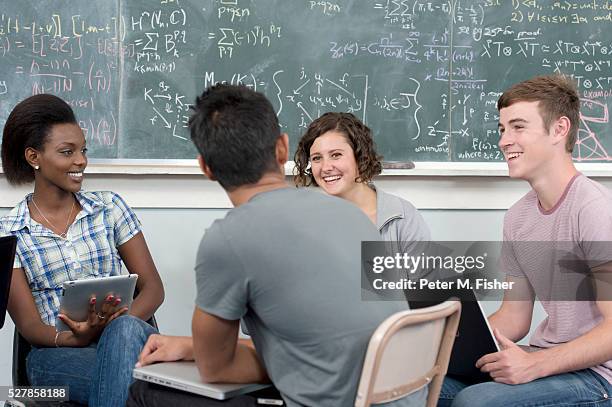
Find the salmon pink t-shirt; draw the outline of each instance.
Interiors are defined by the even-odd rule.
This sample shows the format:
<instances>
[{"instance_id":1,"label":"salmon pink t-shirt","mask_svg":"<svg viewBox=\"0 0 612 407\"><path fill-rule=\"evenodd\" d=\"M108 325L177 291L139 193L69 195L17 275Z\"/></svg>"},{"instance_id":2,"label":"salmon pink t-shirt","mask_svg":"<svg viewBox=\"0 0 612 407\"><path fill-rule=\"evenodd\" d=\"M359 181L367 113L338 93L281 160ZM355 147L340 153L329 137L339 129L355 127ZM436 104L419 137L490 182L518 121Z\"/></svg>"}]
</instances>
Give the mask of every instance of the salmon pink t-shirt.
<instances>
[{"instance_id":1,"label":"salmon pink t-shirt","mask_svg":"<svg viewBox=\"0 0 612 407\"><path fill-rule=\"evenodd\" d=\"M504 244L509 243L512 249L503 251L501 264L502 270L509 276L527 278L548 317L537 327L530 340L531 345L546 348L571 341L591 330L603 319L593 297L585 294L592 285L588 272L591 268L612 261L612 194L606 187L578 173L568 184L562 196L554 207L547 211L542 208L534 190L530 191L509 209L504 220ZM612 383L612 360L591 368ZM612 341L612 331L608 339Z\"/></svg>"}]
</instances>

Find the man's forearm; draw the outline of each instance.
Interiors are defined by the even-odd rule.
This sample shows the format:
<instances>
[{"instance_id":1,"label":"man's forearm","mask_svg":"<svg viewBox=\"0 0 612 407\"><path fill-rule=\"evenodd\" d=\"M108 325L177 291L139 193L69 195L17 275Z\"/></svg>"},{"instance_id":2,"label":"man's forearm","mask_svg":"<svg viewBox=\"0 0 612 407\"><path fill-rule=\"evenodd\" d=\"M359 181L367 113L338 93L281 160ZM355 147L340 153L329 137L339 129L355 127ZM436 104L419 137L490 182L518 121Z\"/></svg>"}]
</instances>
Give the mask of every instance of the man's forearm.
<instances>
[{"instance_id":1,"label":"man's forearm","mask_svg":"<svg viewBox=\"0 0 612 407\"><path fill-rule=\"evenodd\" d=\"M504 297L500 308L488 318L490 324L492 328L497 329L507 338L514 342L519 341L528 334L531 325L534 303L534 294L529 282L526 278L507 276L506 282L511 283L514 288L505 290Z\"/></svg>"},{"instance_id":2,"label":"man's forearm","mask_svg":"<svg viewBox=\"0 0 612 407\"><path fill-rule=\"evenodd\" d=\"M545 377L557 374L580 370L596 366L612 359L612 320L604 320L590 331L583 335L569 342L557 346L530 354L538 360L538 369L541 369L539 376Z\"/></svg>"},{"instance_id":3,"label":"man's forearm","mask_svg":"<svg viewBox=\"0 0 612 407\"><path fill-rule=\"evenodd\" d=\"M208 366L203 362L196 361L203 381L214 383L264 383L270 381L266 371L261 362L254 348L248 346L244 344L238 343L232 360L222 367L218 367Z\"/></svg>"},{"instance_id":4,"label":"man's forearm","mask_svg":"<svg viewBox=\"0 0 612 407\"><path fill-rule=\"evenodd\" d=\"M522 323L518 323L517 318L500 310L489 316L488 319L492 329L497 329L505 336L514 342L518 341L525 337L529 331L529 324Z\"/></svg>"}]
</instances>

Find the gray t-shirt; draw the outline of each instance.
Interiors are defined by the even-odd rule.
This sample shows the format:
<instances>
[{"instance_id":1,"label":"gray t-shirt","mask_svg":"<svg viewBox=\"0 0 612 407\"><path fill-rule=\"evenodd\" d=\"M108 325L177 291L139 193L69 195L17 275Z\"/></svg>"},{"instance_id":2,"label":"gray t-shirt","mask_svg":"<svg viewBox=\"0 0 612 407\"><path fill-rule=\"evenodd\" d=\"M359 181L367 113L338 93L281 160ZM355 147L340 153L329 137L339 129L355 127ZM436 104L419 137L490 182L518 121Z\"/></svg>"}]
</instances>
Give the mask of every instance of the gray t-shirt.
<instances>
[{"instance_id":1,"label":"gray t-shirt","mask_svg":"<svg viewBox=\"0 0 612 407\"><path fill-rule=\"evenodd\" d=\"M370 302L361 300L360 246L362 241L381 240L376 228L360 210L344 200L311 191L286 188L258 194L247 203L230 211L224 219L215 221L207 231L201 242L196 263L197 306L206 312L228 320L244 320L270 377L290 406L353 406L366 347L373 331L386 317L404 308L395 303L382 301ZM415 403L409 396L401 405Z\"/></svg>"},{"instance_id":2,"label":"gray t-shirt","mask_svg":"<svg viewBox=\"0 0 612 407\"><path fill-rule=\"evenodd\" d=\"M595 301L576 301L570 299L582 283L585 275L565 268L564 262L573 268L580 263L564 261L569 252L592 267L612 260L612 193L605 187L579 173L571 180L559 201L554 207L547 211L540 206L536 193L532 190L508 210L504 220L504 242L515 242L504 252L501 264L504 272L510 276L527 278L547 314L547 318L540 324L530 339L530 345L547 348L571 341L591 330L603 319ZM612 383L612 361L591 368Z\"/></svg>"}]
</instances>

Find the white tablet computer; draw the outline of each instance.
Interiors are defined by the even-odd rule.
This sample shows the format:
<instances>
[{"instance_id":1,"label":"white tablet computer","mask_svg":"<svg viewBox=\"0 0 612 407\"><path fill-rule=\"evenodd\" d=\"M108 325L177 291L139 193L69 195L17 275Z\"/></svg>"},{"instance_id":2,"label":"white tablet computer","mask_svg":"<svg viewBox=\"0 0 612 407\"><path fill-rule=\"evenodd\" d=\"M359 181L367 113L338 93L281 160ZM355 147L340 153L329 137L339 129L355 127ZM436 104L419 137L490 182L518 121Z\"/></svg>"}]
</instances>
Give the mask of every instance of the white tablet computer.
<instances>
[{"instance_id":1,"label":"white tablet computer","mask_svg":"<svg viewBox=\"0 0 612 407\"><path fill-rule=\"evenodd\" d=\"M122 298L121 307L130 307L132 302L138 274L129 274L127 275L93 278L63 282L63 291L60 304L60 312L66 315L74 321L84 321L88 318L89 302L91 297L95 296L97 300L96 305L96 311L100 312L105 299L108 294L112 294L116 297ZM56 324L56 331L69 331L69 327L58 318Z\"/></svg>"}]
</instances>

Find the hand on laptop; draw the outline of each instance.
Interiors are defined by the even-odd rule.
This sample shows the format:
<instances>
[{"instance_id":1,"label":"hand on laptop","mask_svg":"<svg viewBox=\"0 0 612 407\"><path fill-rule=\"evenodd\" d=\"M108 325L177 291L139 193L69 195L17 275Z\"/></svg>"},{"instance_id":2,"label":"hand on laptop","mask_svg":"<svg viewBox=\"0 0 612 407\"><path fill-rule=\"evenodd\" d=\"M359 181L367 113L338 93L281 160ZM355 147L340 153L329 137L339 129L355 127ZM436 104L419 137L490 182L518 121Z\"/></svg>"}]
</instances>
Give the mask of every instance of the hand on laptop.
<instances>
[{"instance_id":1,"label":"hand on laptop","mask_svg":"<svg viewBox=\"0 0 612 407\"><path fill-rule=\"evenodd\" d=\"M538 372L538 368L539 364L538 359L538 352L533 353L529 353L525 351L512 341L504 336L497 328L493 332L501 349L501 351L485 355L476 362L476 367L482 371L489 373L496 382L508 384L520 384L530 382L542 376Z\"/></svg>"},{"instance_id":2,"label":"hand on laptop","mask_svg":"<svg viewBox=\"0 0 612 407\"><path fill-rule=\"evenodd\" d=\"M193 351L193 343L191 337L175 336L169 336L153 334L148 339L139 357L136 367L142 367L157 362L161 362L183 360L194 360Z\"/></svg>"}]
</instances>

